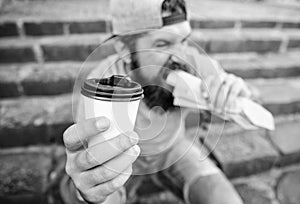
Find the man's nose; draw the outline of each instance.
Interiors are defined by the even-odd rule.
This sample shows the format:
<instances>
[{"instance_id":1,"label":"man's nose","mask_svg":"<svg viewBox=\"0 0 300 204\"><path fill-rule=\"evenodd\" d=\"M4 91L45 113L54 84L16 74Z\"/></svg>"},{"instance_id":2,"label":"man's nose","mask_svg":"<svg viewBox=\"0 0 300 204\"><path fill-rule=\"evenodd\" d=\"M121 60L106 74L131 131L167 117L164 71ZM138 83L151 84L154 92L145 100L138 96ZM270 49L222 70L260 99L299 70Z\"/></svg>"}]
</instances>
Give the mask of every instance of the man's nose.
<instances>
[{"instance_id":1,"label":"man's nose","mask_svg":"<svg viewBox=\"0 0 300 204\"><path fill-rule=\"evenodd\" d=\"M184 46L180 45L182 44L178 45L179 44L175 45L171 52L172 54L172 60L178 63L179 63L186 60L186 54Z\"/></svg>"}]
</instances>

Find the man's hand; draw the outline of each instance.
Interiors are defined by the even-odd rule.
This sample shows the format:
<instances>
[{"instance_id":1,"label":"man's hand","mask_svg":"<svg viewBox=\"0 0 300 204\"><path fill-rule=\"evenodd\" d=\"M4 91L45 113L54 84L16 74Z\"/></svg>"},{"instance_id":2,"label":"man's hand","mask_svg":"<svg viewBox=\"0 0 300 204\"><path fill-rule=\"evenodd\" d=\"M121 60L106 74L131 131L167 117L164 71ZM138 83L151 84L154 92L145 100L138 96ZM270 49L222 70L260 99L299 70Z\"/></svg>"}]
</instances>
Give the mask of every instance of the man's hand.
<instances>
[{"instance_id":1,"label":"man's hand","mask_svg":"<svg viewBox=\"0 0 300 204\"><path fill-rule=\"evenodd\" d=\"M99 203L104 202L107 197L121 187L129 178L132 172L132 164L137 158L140 152L140 149L138 145L138 135L134 132L129 132L121 134L116 137L93 146L88 145L90 137L102 137L105 135L105 131L109 128L109 120L103 117L98 118L85 120L84 122L78 123L71 126L65 131L63 137L67 155L66 170L67 174L71 177L76 188L82 197L87 201L93 203Z\"/></svg>"},{"instance_id":2,"label":"man's hand","mask_svg":"<svg viewBox=\"0 0 300 204\"><path fill-rule=\"evenodd\" d=\"M242 79L231 74L223 73L220 75L212 75L206 78L205 82L209 93L208 94L209 99L212 110L218 114L225 115L231 112L235 112L237 106L236 102L238 97L247 97L247 98L251 97L251 92L246 84Z\"/></svg>"}]
</instances>

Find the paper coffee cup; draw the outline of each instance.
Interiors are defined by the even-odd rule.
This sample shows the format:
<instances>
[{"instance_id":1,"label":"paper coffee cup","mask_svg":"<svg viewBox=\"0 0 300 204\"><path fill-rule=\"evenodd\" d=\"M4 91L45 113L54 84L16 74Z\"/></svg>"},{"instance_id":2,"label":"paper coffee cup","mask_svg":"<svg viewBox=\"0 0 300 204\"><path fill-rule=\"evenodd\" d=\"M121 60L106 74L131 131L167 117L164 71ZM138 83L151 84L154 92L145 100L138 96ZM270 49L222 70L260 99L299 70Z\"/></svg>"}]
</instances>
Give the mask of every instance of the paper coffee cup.
<instances>
[{"instance_id":1,"label":"paper coffee cup","mask_svg":"<svg viewBox=\"0 0 300 204\"><path fill-rule=\"evenodd\" d=\"M85 116L86 119L98 117L103 116L107 117L110 121L110 128L103 133L102 137L94 137L89 141L89 145L94 145L96 144L112 138L122 133L133 130L135 123L138 109L140 101L143 97L143 90L140 84L129 79L131 78L120 75L114 75L108 78L96 79L89 79L85 80L81 90L81 96L83 100L84 104Z\"/></svg>"}]
</instances>

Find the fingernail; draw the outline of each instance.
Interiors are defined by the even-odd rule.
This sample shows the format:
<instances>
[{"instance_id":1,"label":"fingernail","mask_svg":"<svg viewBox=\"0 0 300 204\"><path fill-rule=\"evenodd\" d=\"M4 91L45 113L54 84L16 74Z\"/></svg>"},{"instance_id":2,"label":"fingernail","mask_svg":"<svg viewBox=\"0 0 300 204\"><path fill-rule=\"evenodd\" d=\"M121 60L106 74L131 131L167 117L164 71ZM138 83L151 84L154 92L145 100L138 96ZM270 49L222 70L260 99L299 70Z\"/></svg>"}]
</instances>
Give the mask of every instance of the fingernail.
<instances>
[{"instance_id":1,"label":"fingernail","mask_svg":"<svg viewBox=\"0 0 300 204\"><path fill-rule=\"evenodd\" d=\"M133 150L134 154L139 155L140 153L140 147L137 145L136 145L132 147L132 152Z\"/></svg>"},{"instance_id":2,"label":"fingernail","mask_svg":"<svg viewBox=\"0 0 300 204\"><path fill-rule=\"evenodd\" d=\"M108 128L110 122L109 121L109 120L103 117L99 118L96 122L96 126L98 130L104 130Z\"/></svg>"}]
</instances>

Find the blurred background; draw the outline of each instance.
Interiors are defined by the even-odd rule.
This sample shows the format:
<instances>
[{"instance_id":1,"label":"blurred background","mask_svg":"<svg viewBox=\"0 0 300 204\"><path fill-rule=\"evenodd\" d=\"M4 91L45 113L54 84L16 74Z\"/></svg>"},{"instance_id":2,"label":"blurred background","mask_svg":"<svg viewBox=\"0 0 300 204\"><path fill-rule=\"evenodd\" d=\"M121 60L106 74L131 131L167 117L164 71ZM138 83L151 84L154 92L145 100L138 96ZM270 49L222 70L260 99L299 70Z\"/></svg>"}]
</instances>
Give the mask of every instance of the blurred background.
<instances>
[{"instance_id":1,"label":"blurred background","mask_svg":"<svg viewBox=\"0 0 300 204\"><path fill-rule=\"evenodd\" d=\"M59 183L60 173L64 166L64 149L62 145L62 133L73 122L71 96L74 81L83 62L88 56L110 32L108 0L0 0L0 203L61 203L59 196ZM300 0L189 0L192 13L191 24L194 30L191 38L196 42L212 57L220 61L225 70L242 77L261 91L261 103L276 116L276 130L272 132L262 131L245 131L232 124L226 124L222 139L211 137L203 141L206 148L213 151L211 155L218 165L231 180L242 197L246 204L300 204L300 113L300 40ZM140 203L182 203L176 196L146 180L141 186L139 191ZM197 126L194 121L195 116L189 115L187 119L188 134L192 134ZM114 52L110 44L99 56L99 61ZM93 61L89 64L93 68Z\"/></svg>"}]
</instances>

